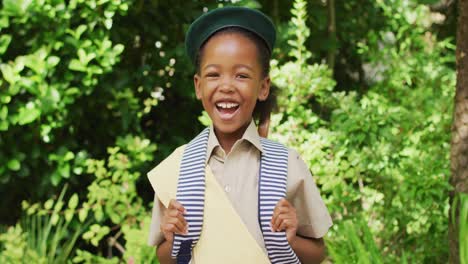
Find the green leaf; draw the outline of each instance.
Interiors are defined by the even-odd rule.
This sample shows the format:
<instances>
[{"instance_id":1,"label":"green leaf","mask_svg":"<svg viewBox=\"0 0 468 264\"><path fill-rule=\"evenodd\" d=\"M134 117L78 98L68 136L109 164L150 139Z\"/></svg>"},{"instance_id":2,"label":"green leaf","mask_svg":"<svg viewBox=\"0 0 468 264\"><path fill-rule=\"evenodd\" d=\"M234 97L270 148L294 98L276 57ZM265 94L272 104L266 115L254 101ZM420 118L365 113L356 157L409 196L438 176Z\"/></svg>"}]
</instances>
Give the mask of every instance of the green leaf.
<instances>
[{"instance_id":1,"label":"green leaf","mask_svg":"<svg viewBox=\"0 0 468 264\"><path fill-rule=\"evenodd\" d=\"M75 37L78 39L80 39L81 35L86 31L87 27L86 25L82 25L78 26L78 27L75 32Z\"/></svg>"},{"instance_id":2,"label":"green leaf","mask_svg":"<svg viewBox=\"0 0 468 264\"><path fill-rule=\"evenodd\" d=\"M116 44L113 48L116 54L117 55L121 54L123 51L125 47L124 45L120 44Z\"/></svg>"},{"instance_id":3,"label":"green leaf","mask_svg":"<svg viewBox=\"0 0 468 264\"><path fill-rule=\"evenodd\" d=\"M103 220L104 216L103 212L101 207L97 207L99 208L95 210L95 216L96 220L100 222L101 221Z\"/></svg>"},{"instance_id":4,"label":"green leaf","mask_svg":"<svg viewBox=\"0 0 468 264\"><path fill-rule=\"evenodd\" d=\"M77 207L79 200L78 196L76 193L72 195L68 203L68 208L73 209L75 209Z\"/></svg>"},{"instance_id":5,"label":"green leaf","mask_svg":"<svg viewBox=\"0 0 468 264\"><path fill-rule=\"evenodd\" d=\"M51 183L55 186L57 186L60 182L62 178L62 176L57 171L55 172L51 175Z\"/></svg>"},{"instance_id":6,"label":"green leaf","mask_svg":"<svg viewBox=\"0 0 468 264\"><path fill-rule=\"evenodd\" d=\"M21 167L20 161L16 159L13 159L7 162L9 163L7 165L10 170L14 171L18 171Z\"/></svg>"},{"instance_id":7,"label":"green leaf","mask_svg":"<svg viewBox=\"0 0 468 264\"><path fill-rule=\"evenodd\" d=\"M85 51L84 50L80 48L77 53L78 55L79 60L81 64L81 65L86 66L88 62L87 60L87 56Z\"/></svg>"},{"instance_id":8,"label":"green leaf","mask_svg":"<svg viewBox=\"0 0 468 264\"><path fill-rule=\"evenodd\" d=\"M105 12L104 10L104 16L107 18L112 18L114 16L115 12L114 11L110 11L106 10Z\"/></svg>"},{"instance_id":9,"label":"green leaf","mask_svg":"<svg viewBox=\"0 0 468 264\"><path fill-rule=\"evenodd\" d=\"M2 28L7 28L9 25L9 20L8 16L2 15L0 15L0 32Z\"/></svg>"},{"instance_id":10,"label":"green leaf","mask_svg":"<svg viewBox=\"0 0 468 264\"><path fill-rule=\"evenodd\" d=\"M98 234L102 237L106 235L110 232L110 228L107 226L102 226L99 230Z\"/></svg>"},{"instance_id":11,"label":"green leaf","mask_svg":"<svg viewBox=\"0 0 468 264\"><path fill-rule=\"evenodd\" d=\"M59 215L55 213L55 214L52 215L51 220L52 225L54 226L58 223L59 219Z\"/></svg>"},{"instance_id":12,"label":"green leaf","mask_svg":"<svg viewBox=\"0 0 468 264\"><path fill-rule=\"evenodd\" d=\"M1 64L0 66L0 70L5 80L11 84L13 84L17 81L18 77L17 77L15 72L14 72L12 67L8 64Z\"/></svg>"},{"instance_id":13,"label":"green leaf","mask_svg":"<svg viewBox=\"0 0 468 264\"><path fill-rule=\"evenodd\" d=\"M0 95L0 102L3 104L7 104L11 102L11 96L7 95ZM1 81L0 84L1 86Z\"/></svg>"},{"instance_id":14,"label":"green leaf","mask_svg":"<svg viewBox=\"0 0 468 264\"><path fill-rule=\"evenodd\" d=\"M3 120L7 119L8 113L8 108L5 104L4 106L0 108L0 119L4 119Z\"/></svg>"},{"instance_id":15,"label":"green leaf","mask_svg":"<svg viewBox=\"0 0 468 264\"><path fill-rule=\"evenodd\" d=\"M201 116L198 117L199 122L206 126L209 126L212 122L207 112L205 111L203 111Z\"/></svg>"},{"instance_id":16,"label":"green leaf","mask_svg":"<svg viewBox=\"0 0 468 264\"><path fill-rule=\"evenodd\" d=\"M90 231L88 231L86 232L82 235L83 240L84 239L85 240L89 240L94 236L94 232Z\"/></svg>"},{"instance_id":17,"label":"green leaf","mask_svg":"<svg viewBox=\"0 0 468 264\"><path fill-rule=\"evenodd\" d=\"M73 169L73 173L79 175L81 175L83 172L83 168L81 167L76 167L76 165Z\"/></svg>"},{"instance_id":18,"label":"green leaf","mask_svg":"<svg viewBox=\"0 0 468 264\"><path fill-rule=\"evenodd\" d=\"M27 59L27 57L25 56L20 56L15 59L15 62L12 66L15 73L19 73L23 70L25 66L25 62Z\"/></svg>"},{"instance_id":19,"label":"green leaf","mask_svg":"<svg viewBox=\"0 0 468 264\"><path fill-rule=\"evenodd\" d=\"M88 73L98 74L102 74L103 73L103 69L95 65L90 65L92 66L88 67Z\"/></svg>"},{"instance_id":20,"label":"green leaf","mask_svg":"<svg viewBox=\"0 0 468 264\"><path fill-rule=\"evenodd\" d=\"M47 200L44 204L44 208L47 210L48 210L52 209L54 202L52 199Z\"/></svg>"},{"instance_id":21,"label":"green leaf","mask_svg":"<svg viewBox=\"0 0 468 264\"><path fill-rule=\"evenodd\" d=\"M8 131L9 126L9 122L4 120L1 120L0 123L0 131Z\"/></svg>"},{"instance_id":22,"label":"green leaf","mask_svg":"<svg viewBox=\"0 0 468 264\"><path fill-rule=\"evenodd\" d=\"M82 92L81 91L79 88L75 87L70 87L72 88L68 88L65 92L65 95L70 96L78 95Z\"/></svg>"},{"instance_id":23,"label":"green leaf","mask_svg":"<svg viewBox=\"0 0 468 264\"><path fill-rule=\"evenodd\" d=\"M56 66L60 61L60 58L56 56L49 56L47 60L47 63L48 67L52 68Z\"/></svg>"},{"instance_id":24,"label":"green leaf","mask_svg":"<svg viewBox=\"0 0 468 264\"><path fill-rule=\"evenodd\" d=\"M65 218L66 222L70 222L73 217L74 213L74 211L72 210L66 210L65 213Z\"/></svg>"},{"instance_id":25,"label":"green leaf","mask_svg":"<svg viewBox=\"0 0 468 264\"><path fill-rule=\"evenodd\" d=\"M57 212L59 212L62 208L64 204L63 201L59 200L58 200L55 205L54 207L54 211Z\"/></svg>"},{"instance_id":26,"label":"green leaf","mask_svg":"<svg viewBox=\"0 0 468 264\"><path fill-rule=\"evenodd\" d=\"M97 224L93 224L90 228L91 231L95 233L98 233L101 227Z\"/></svg>"},{"instance_id":27,"label":"green leaf","mask_svg":"<svg viewBox=\"0 0 468 264\"><path fill-rule=\"evenodd\" d=\"M72 59L69 65L69 69L72 70L77 71L86 72L86 67L79 61L81 60L76 59Z\"/></svg>"},{"instance_id":28,"label":"green leaf","mask_svg":"<svg viewBox=\"0 0 468 264\"><path fill-rule=\"evenodd\" d=\"M67 161L72 160L75 156L73 152L69 151L65 154L65 155L63 159L63 160Z\"/></svg>"},{"instance_id":29,"label":"green leaf","mask_svg":"<svg viewBox=\"0 0 468 264\"><path fill-rule=\"evenodd\" d=\"M68 163L64 163L66 164L62 164L59 168L60 173L63 178L67 178L67 180L70 176L70 164Z\"/></svg>"},{"instance_id":30,"label":"green leaf","mask_svg":"<svg viewBox=\"0 0 468 264\"><path fill-rule=\"evenodd\" d=\"M109 30L112 28L113 20L111 19L105 19L104 23L106 28Z\"/></svg>"},{"instance_id":31,"label":"green leaf","mask_svg":"<svg viewBox=\"0 0 468 264\"><path fill-rule=\"evenodd\" d=\"M92 245L96 246L97 247L99 243L100 239L96 237L92 237L94 238L90 238L92 239L90 240Z\"/></svg>"},{"instance_id":32,"label":"green leaf","mask_svg":"<svg viewBox=\"0 0 468 264\"><path fill-rule=\"evenodd\" d=\"M36 73L38 74L42 74L46 71L46 67L45 60L46 52L44 49L40 49L35 53L24 57L24 64L31 69Z\"/></svg>"},{"instance_id":33,"label":"green leaf","mask_svg":"<svg viewBox=\"0 0 468 264\"><path fill-rule=\"evenodd\" d=\"M78 212L79 221L83 223L86 219L88 214L88 209L84 207L80 209L79 214Z\"/></svg>"},{"instance_id":34,"label":"green leaf","mask_svg":"<svg viewBox=\"0 0 468 264\"><path fill-rule=\"evenodd\" d=\"M5 34L0 37L0 55L4 53L7 49L12 39L11 35Z\"/></svg>"},{"instance_id":35,"label":"green leaf","mask_svg":"<svg viewBox=\"0 0 468 264\"><path fill-rule=\"evenodd\" d=\"M122 216L117 212L110 210L109 212L109 216L112 222L115 223L120 223L121 219L122 221Z\"/></svg>"},{"instance_id":36,"label":"green leaf","mask_svg":"<svg viewBox=\"0 0 468 264\"><path fill-rule=\"evenodd\" d=\"M25 13L29 6L32 2L32 0L3 0L3 11L7 14L11 16L16 17L16 16L20 17Z\"/></svg>"},{"instance_id":37,"label":"green leaf","mask_svg":"<svg viewBox=\"0 0 468 264\"><path fill-rule=\"evenodd\" d=\"M35 108L34 103L31 103L31 102L27 104L26 107L20 108L20 110L18 116L18 122L20 125L24 125L32 122L38 118L40 116L41 112L39 109Z\"/></svg>"}]
</instances>

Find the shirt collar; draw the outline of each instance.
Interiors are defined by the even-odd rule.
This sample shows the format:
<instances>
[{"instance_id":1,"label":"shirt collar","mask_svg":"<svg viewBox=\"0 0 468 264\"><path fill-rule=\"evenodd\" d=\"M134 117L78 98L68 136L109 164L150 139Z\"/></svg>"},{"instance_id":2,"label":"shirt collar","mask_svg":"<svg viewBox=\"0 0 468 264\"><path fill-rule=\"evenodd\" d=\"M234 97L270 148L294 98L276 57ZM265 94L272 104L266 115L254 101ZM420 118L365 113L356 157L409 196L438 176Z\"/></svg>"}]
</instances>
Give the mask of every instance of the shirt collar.
<instances>
[{"instance_id":1,"label":"shirt collar","mask_svg":"<svg viewBox=\"0 0 468 264\"><path fill-rule=\"evenodd\" d=\"M263 149L260 140L260 136L259 136L257 127L252 118L252 120L243 135L242 139L244 139L248 141L254 146L261 152L263 152Z\"/></svg>"},{"instance_id":2,"label":"shirt collar","mask_svg":"<svg viewBox=\"0 0 468 264\"><path fill-rule=\"evenodd\" d=\"M257 128L253 120L252 120L240 140L245 140L249 142L261 152L263 152L263 150ZM210 127L210 132L207 145L207 161L208 161L212 154L214 149L218 146L221 147L214 131L214 128L212 124Z\"/></svg>"}]
</instances>

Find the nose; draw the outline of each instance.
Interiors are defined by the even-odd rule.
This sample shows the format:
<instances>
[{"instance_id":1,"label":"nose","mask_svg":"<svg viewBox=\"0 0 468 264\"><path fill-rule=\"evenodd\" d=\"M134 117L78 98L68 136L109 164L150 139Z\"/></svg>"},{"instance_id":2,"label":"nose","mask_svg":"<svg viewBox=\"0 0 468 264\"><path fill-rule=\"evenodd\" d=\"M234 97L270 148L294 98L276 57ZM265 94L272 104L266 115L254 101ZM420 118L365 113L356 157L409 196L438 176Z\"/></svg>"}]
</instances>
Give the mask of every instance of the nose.
<instances>
[{"instance_id":1,"label":"nose","mask_svg":"<svg viewBox=\"0 0 468 264\"><path fill-rule=\"evenodd\" d=\"M229 93L233 91L234 91L234 87L230 78L226 77L223 77L221 81L218 88L221 92Z\"/></svg>"}]
</instances>

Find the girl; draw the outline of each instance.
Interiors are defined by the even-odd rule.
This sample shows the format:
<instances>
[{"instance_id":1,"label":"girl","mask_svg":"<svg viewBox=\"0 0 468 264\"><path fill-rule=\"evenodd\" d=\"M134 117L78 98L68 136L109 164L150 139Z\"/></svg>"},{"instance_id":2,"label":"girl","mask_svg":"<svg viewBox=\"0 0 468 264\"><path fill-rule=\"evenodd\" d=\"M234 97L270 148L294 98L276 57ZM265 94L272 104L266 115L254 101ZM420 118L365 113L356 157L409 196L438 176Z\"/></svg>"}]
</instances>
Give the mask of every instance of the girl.
<instances>
[{"instance_id":1,"label":"girl","mask_svg":"<svg viewBox=\"0 0 468 264\"><path fill-rule=\"evenodd\" d=\"M212 121L212 125L186 145L179 147L169 157L147 174L155 192L155 196L149 244L157 247L157 254L161 263L194 263L199 264L228 263L319 263L324 257L324 244L322 238L332 224L330 217L306 165L295 151L259 136L253 117L260 119L260 134L266 135L269 114L265 114L271 104L269 62L276 35L272 22L261 12L247 8L227 7L209 12L197 19L189 28L186 39L187 53L196 67L194 78L195 92Z\"/></svg>"}]
</instances>

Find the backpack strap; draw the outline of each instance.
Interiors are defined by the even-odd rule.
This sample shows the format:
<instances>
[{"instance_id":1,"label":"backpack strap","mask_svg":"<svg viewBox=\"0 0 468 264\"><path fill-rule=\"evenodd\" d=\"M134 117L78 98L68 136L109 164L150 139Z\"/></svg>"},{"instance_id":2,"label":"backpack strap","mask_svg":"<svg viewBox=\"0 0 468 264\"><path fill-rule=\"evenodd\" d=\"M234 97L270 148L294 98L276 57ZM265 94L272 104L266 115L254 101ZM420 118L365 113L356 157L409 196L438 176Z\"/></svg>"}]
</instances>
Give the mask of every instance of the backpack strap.
<instances>
[{"instance_id":1,"label":"backpack strap","mask_svg":"<svg viewBox=\"0 0 468 264\"><path fill-rule=\"evenodd\" d=\"M181 162L177 188L176 200L183 205L187 212L184 216L188 224L188 235L181 235L175 234L171 254L173 258L177 257L177 264L186 264L190 262L192 255L192 250L198 241L201 233L203 221L203 215L205 192L205 168L207 145L210 129L206 128L185 147Z\"/></svg>"},{"instance_id":2,"label":"backpack strap","mask_svg":"<svg viewBox=\"0 0 468 264\"><path fill-rule=\"evenodd\" d=\"M259 179L259 186L258 203L259 209L258 213L259 221L268 255L272 264L280 263L295 264L301 263L289 244L285 232L272 232L270 222L272 218L274 209L280 199L286 197L287 178L288 168L288 149L281 144L261 137L261 142L264 152L261 156Z\"/></svg>"}]
</instances>

